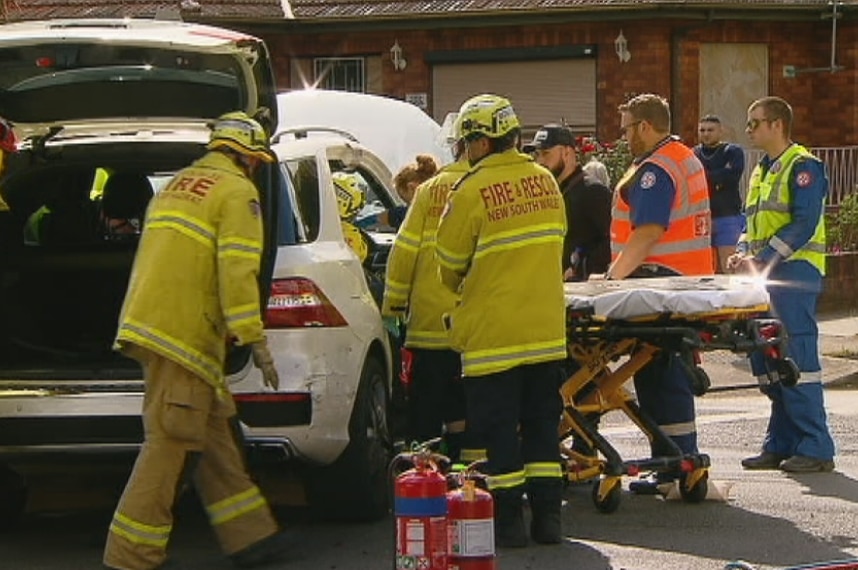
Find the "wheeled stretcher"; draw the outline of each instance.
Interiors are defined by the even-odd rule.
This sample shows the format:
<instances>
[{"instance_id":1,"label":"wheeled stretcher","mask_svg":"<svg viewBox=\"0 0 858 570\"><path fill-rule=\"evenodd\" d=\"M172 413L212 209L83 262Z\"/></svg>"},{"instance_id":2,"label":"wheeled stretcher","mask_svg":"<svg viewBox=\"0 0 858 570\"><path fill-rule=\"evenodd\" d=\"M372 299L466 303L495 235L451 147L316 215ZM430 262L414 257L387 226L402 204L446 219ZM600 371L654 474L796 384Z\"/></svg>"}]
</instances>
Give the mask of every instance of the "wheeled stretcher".
<instances>
[{"instance_id":1,"label":"wheeled stretcher","mask_svg":"<svg viewBox=\"0 0 858 570\"><path fill-rule=\"evenodd\" d=\"M762 317L768 309L768 296L762 284L750 279L722 276L708 277L677 277L572 283L565 284L567 311L567 334L570 368L576 369L561 387L564 409L560 425L561 451L567 465L567 478L571 481L595 480L592 496L596 509L612 513L620 504L622 475L635 476L643 472L666 472L678 474L680 494L686 501L697 502L705 499L708 486L709 457L704 454L684 455L672 440L638 406L633 395L624 386L630 379L662 351L672 351L688 374L695 394L702 397L710 386L710 380L700 364L700 352L723 350L744 354L761 351L765 356L769 381L792 385L798 380L798 369L785 354L786 338L780 321ZM612 410L619 410L629 417L658 448L673 450L672 455L625 461L616 449L601 435L592 419ZM594 454L577 451L588 447L598 452Z\"/></svg>"}]
</instances>

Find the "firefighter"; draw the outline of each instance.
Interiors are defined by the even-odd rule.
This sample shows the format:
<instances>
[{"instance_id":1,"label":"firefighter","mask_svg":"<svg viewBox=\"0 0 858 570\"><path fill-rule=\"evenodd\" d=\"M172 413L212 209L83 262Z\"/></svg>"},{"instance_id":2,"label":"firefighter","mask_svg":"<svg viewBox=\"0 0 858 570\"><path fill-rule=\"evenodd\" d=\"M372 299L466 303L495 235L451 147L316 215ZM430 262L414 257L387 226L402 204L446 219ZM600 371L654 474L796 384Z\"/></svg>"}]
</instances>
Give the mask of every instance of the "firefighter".
<instances>
[{"instance_id":1,"label":"firefighter","mask_svg":"<svg viewBox=\"0 0 858 570\"><path fill-rule=\"evenodd\" d=\"M460 137L455 134L453 142L455 161L415 188L411 203L394 241L388 258L382 315L387 320L393 319L408 320L404 345L410 352L411 364L410 388L408 398L409 438L422 442L441 436L443 432L447 455L455 462L460 460L471 461L481 459L482 453L461 455L465 433L465 398L461 375L461 358L450 347L449 336L443 325L442 317L456 306L458 295L454 292L438 287L438 267L434 246L439 219L451 188L470 168L463 154L464 147Z\"/></svg>"},{"instance_id":2,"label":"firefighter","mask_svg":"<svg viewBox=\"0 0 858 570\"><path fill-rule=\"evenodd\" d=\"M670 113L667 101L655 94L642 94L620 106L622 133L635 160L616 186L611 226L612 263L606 275L608 279L678 275L711 275L714 269L709 230L710 218L707 182L703 166L690 149L670 134ZM665 350L635 376L634 385L641 409L651 417L684 454L698 454L694 399L691 382L678 354ZM657 480L632 481L630 488L633 492L650 494L658 492L658 484L674 480L675 473L658 473ZM653 457L676 455L674 450L654 442L651 449Z\"/></svg>"},{"instance_id":3,"label":"firefighter","mask_svg":"<svg viewBox=\"0 0 858 570\"><path fill-rule=\"evenodd\" d=\"M176 175L150 205L120 319L115 348L142 363L146 390L143 407L145 441L110 525L104 556L105 567L124 570L147 570L162 567L173 524L172 510L181 487L193 481L223 550L238 567L254 567L284 557L293 542L292 533L280 532L264 497L248 475L241 449L241 429L232 397L224 383L223 370L228 339L251 348L253 363L261 370L264 386L277 391L279 376L263 335L258 280L263 237L259 196L252 179L260 164L273 162L264 130L243 112L226 113L213 123L207 154Z\"/></svg>"},{"instance_id":4,"label":"firefighter","mask_svg":"<svg viewBox=\"0 0 858 570\"><path fill-rule=\"evenodd\" d=\"M366 204L366 188L364 183L356 174L342 171L333 173L332 177L336 196L341 225L345 241L358 257L362 264L366 261L370 253L371 243L369 239L355 223L356 216Z\"/></svg>"},{"instance_id":5,"label":"firefighter","mask_svg":"<svg viewBox=\"0 0 858 570\"><path fill-rule=\"evenodd\" d=\"M816 306L825 271L826 241L824 218L828 181L824 164L806 149L791 141L792 107L779 97L765 97L752 103L748 110L746 132L752 144L766 153L752 172L746 201L747 233L741 236L737 252L728 259L728 267L735 271L768 276L767 288L773 315L781 320L788 335L789 356L794 359L800 370L799 383L789 388L780 383L770 384L762 354L752 354L752 368L760 383L761 390L771 399L771 413L761 455L742 460L744 469L778 469L789 472L831 472L834 468L835 445L827 424L819 356Z\"/></svg>"},{"instance_id":6,"label":"firefighter","mask_svg":"<svg viewBox=\"0 0 858 570\"><path fill-rule=\"evenodd\" d=\"M353 250L362 264L370 292L378 307L381 308L384 288L383 278L376 274L372 267L373 255L376 246L370 237L355 223L356 217L366 204L367 186L358 174L340 171L332 175L342 230L346 244ZM398 329L392 329L387 330L392 335L398 335Z\"/></svg>"},{"instance_id":7,"label":"firefighter","mask_svg":"<svg viewBox=\"0 0 858 570\"><path fill-rule=\"evenodd\" d=\"M563 484L558 444L558 420L562 407L559 389L562 380L561 363L566 358L565 307L561 259L566 223L562 197L552 173L516 149L520 134L520 123L508 99L486 93L468 100L460 110L461 131L471 169L451 191L437 232L436 249L443 286L461 295L460 304L447 315L452 349L461 352L467 409L466 418L468 432L486 446L488 485L495 499L495 530L499 547L522 547L528 544L522 514L522 499L525 489L532 509L531 538L538 543L558 543L561 539L561 503Z\"/></svg>"}]
</instances>

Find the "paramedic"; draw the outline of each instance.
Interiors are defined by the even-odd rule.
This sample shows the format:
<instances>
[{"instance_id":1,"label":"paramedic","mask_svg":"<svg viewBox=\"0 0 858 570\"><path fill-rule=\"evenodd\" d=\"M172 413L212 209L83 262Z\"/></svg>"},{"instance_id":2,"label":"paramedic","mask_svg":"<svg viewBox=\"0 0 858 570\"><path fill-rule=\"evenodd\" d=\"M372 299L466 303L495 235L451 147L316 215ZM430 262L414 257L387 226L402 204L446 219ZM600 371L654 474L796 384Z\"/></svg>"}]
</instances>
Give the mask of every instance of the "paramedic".
<instances>
[{"instance_id":1,"label":"paramedic","mask_svg":"<svg viewBox=\"0 0 858 570\"><path fill-rule=\"evenodd\" d=\"M709 232L710 216L707 184L703 167L691 150L670 133L670 111L666 100L654 94L642 94L619 106L622 133L635 160L618 183L614 199L611 230L613 262L606 275L608 279L678 275L701 275L713 273L713 260ZM694 396L688 374L681 365L677 354L663 351L635 376L635 389L641 409L651 417L684 454L697 454ZM673 474L659 473L657 481L636 481L629 486L633 492L652 493L657 491L657 483L673 480ZM654 443L652 447L652 457L676 455L674 451Z\"/></svg>"},{"instance_id":2,"label":"paramedic","mask_svg":"<svg viewBox=\"0 0 858 570\"><path fill-rule=\"evenodd\" d=\"M760 455L743 459L742 464L745 469L778 469L789 472L828 472L834 469L835 446L827 424L819 357L816 306L825 270L826 240L824 224L824 205L828 190L828 181L824 164L805 148L791 141L792 107L779 97L765 97L752 103L748 110L746 131L752 144L766 153L751 174L746 202L747 232L740 239L737 252L729 259L729 267L740 272L760 274L769 277L768 288L772 315L781 320L788 336L788 354L798 366L800 374L799 383L791 388L778 383L770 384L762 355L752 354L752 370L760 382L761 390L771 399L771 415Z\"/></svg>"}]
</instances>

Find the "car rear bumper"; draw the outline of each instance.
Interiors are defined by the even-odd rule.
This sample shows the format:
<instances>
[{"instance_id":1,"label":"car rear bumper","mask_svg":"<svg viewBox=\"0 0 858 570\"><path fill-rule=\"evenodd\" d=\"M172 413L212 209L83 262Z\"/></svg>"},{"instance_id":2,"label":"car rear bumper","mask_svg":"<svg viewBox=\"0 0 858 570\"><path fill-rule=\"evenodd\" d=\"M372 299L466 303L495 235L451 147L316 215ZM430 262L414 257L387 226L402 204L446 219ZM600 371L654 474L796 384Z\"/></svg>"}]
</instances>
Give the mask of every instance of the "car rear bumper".
<instances>
[{"instance_id":1,"label":"car rear bumper","mask_svg":"<svg viewBox=\"0 0 858 570\"><path fill-rule=\"evenodd\" d=\"M142 393L53 394L46 389L31 394L14 397L0 397L0 456L90 454L105 455L137 452L142 444L144 436L141 412L143 400ZM245 429L245 445L249 458L270 461L290 461L304 456L292 442L293 438L306 439L312 420L311 399L305 394L262 405L258 402L236 403L240 414L246 416L248 424L265 425L274 422L279 426L272 434L271 428L263 429L269 433L255 434L252 429ZM291 434L283 433L287 428Z\"/></svg>"}]
</instances>

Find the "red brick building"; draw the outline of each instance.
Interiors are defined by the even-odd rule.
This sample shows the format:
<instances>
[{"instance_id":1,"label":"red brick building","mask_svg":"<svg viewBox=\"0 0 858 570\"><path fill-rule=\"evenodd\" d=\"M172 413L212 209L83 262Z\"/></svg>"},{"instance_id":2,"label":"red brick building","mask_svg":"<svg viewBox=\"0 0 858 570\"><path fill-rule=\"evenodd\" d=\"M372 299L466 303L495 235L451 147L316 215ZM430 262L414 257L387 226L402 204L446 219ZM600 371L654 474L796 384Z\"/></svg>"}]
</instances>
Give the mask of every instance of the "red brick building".
<instances>
[{"instance_id":1,"label":"red brick building","mask_svg":"<svg viewBox=\"0 0 858 570\"><path fill-rule=\"evenodd\" d=\"M508 93L528 126L564 119L584 131L597 128L600 140L616 138L618 121L616 107L634 93L657 92L671 100L676 132L693 141L699 115L712 112L722 114L740 142L747 104L756 97L773 93L789 100L797 111L795 137L813 146L841 146L858 144L858 5L838 5L836 29L832 25L832 7L827 0L779 2L660 1L502 0L457 2L452 0L407 0L358 3L332 0L292 0L295 19L282 26L264 26L257 30L269 39L283 87L300 88L299 78L316 79L306 62L330 56L366 58L367 90L426 103L427 111L439 119L471 93L485 91ZM407 64L404 69L396 70L390 49L397 43ZM617 41L623 33L628 60ZM835 69L832 73L832 40Z\"/></svg>"},{"instance_id":2,"label":"red brick building","mask_svg":"<svg viewBox=\"0 0 858 570\"><path fill-rule=\"evenodd\" d=\"M283 90L313 84L372 92L410 100L440 120L470 95L484 91L508 94L528 127L562 119L584 132L596 131L602 141L617 138L617 105L638 92L656 92L669 98L674 114L674 131L693 141L697 119L702 113L720 113L740 143L747 103L767 93L784 97L793 104L796 114L795 138L813 147L858 145L858 3L852 0L832 4L830 0L685 0L371 0L363 3L350 0L185 0L180 2L47 0L4 0L6 20L77 16L153 16L157 11L180 13L182 18L244 29L268 40Z\"/></svg>"}]
</instances>

